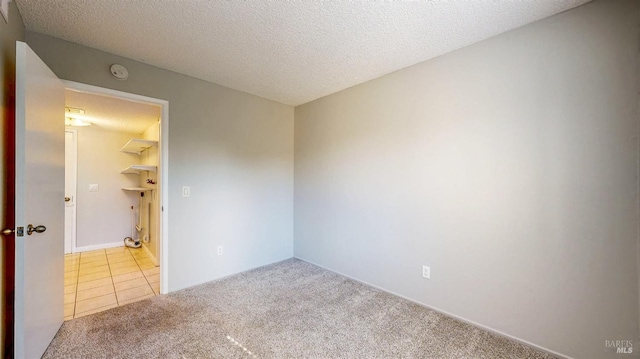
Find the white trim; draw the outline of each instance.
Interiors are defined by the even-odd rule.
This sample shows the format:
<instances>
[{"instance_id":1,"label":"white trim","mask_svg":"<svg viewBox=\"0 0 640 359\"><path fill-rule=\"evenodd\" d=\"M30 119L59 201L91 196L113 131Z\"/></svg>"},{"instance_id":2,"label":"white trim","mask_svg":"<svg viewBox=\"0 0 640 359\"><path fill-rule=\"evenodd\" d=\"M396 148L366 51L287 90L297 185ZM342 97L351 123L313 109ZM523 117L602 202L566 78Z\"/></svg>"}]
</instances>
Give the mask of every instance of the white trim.
<instances>
[{"instance_id":1,"label":"white trim","mask_svg":"<svg viewBox=\"0 0 640 359\"><path fill-rule=\"evenodd\" d=\"M560 358L569 359L573 359L573 358L527 341L505 333L503 332L464 318L450 313L446 311L437 308L407 297L356 278L331 269L308 260L295 256L293 258L300 260L350 279L363 284L393 295L404 299L421 306L453 318L481 329L523 344L541 351L551 354Z\"/></svg>"},{"instance_id":2,"label":"white trim","mask_svg":"<svg viewBox=\"0 0 640 359\"><path fill-rule=\"evenodd\" d=\"M168 101L136 94L124 92L107 88L100 87L77 82L66 80L61 80L66 89L75 91L95 94L99 94L103 96L119 99L124 99L145 104L151 103L163 106L168 105Z\"/></svg>"},{"instance_id":3,"label":"white trim","mask_svg":"<svg viewBox=\"0 0 640 359\"><path fill-rule=\"evenodd\" d=\"M119 247L124 247L124 242L122 241L117 241L119 242L114 242L103 244L91 245L87 246L77 247L74 246L73 251L73 253L77 253L96 250L103 249Z\"/></svg>"},{"instance_id":4,"label":"white trim","mask_svg":"<svg viewBox=\"0 0 640 359\"><path fill-rule=\"evenodd\" d=\"M165 294L169 293L169 267L168 263L169 233L168 221L169 177L168 169L169 153L169 104L166 100L162 107L162 116L160 120L159 151L159 181L160 191L159 196L160 214L160 248L159 252L160 272L160 294Z\"/></svg>"},{"instance_id":5,"label":"white trim","mask_svg":"<svg viewBox=\"0 0 640 359\"><path fill-rule=\"evenodd\" d=\"M141 248L144 250L148 257L154 264L154 265L158 266L158 262L156 258L151 252L148 248L148 246L144 244L142 244Z\"/></svg>"},{"instance_id":6,"label":"white trim","mask_svg":"<svg viewBox=\"0 0 640 359\"><path fill-rule=\"evenodd\" d=\"M15 199L14 206L15 210L14 227L26 225L25 216L25 191L23 183L25 182L25 157L26 126L25 122L26 112L26 89L25 70L27 58L27 43L16 41L16 67L15 90L15 154L16 158L15 165ZM14 236L15 242L15 260L14 315L14 356L23 358L25 354L25 325L24 321L25 301L25 290L24 286L25 278L24 258L25 246L25 237Z\"/></svg>"},{"instance_id":7,"label":"white trim","mask_svg":"<svg viewBox=\"0 0 640 359\"><path fill-rule=\"evenodd\" d=\"M159 152L160 157L159 162L159 179L158 177L159 198L158 202L161 214L160 217L160 226L161 230L159 234L160 246L159 260L160 264L160 293L163 294L169 293L169 279L168 250L169 246L168 209L168 193L169 189L168 172L168 151L169 107L169 102L165 100L110 89L66 80L62 80L63 85L69 90L97 94L114 98L119 98L136 102L157 104L161 106L162 114L160 125Z\"/></svg>"},{"instance_id":8,"label":"white trim","mask_svg":"<svg viewBox=\"0 0 640 359\"><path fill-rule=\"evenodd\" d=\"M78 152L78 146L77 148L78 141L77 136L78 134L76 129L65 128L65 133L69 132L73 133L73 161L75 164L74 183L74 192L70 193L73 197L74 206L72 212L73 212L71 236L71 242L67 248L66 236L65 232L65 254L69 253L73 253L77 245L77 186ZM65 218L65 231L66 229L66 216ZM66 134L65 136L65 147L66 145ZM66 215L66 206L65 205L65 217ZM65 152L65 162L67 155ZM66 186L66 178L65 180L65 188ZM65 193L65 196L70 194ZM66 174L66 167L65 172Z\"/></svg>"}]
</instances>

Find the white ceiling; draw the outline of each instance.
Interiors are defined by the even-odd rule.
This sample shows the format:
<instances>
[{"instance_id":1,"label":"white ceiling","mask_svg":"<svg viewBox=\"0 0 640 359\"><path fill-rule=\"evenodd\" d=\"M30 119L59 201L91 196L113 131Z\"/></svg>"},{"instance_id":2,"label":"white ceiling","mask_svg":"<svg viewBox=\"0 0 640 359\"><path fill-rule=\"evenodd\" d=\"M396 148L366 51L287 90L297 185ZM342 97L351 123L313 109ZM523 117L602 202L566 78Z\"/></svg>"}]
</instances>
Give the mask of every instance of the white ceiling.
<instances>
[{"instance_id":1,"label":"white ceiling","mask_svg":"<svg viewBox=\"0 0 640 359\"><path fill-rule=\"evenodd\" d=\"M88 93L79 92L67 89L65 92L65 106L84 110L85 112L81 119L85 119L92 123L92 125L110 131L125 132L135 134L140 134L149 128L152 124L156 123L161 116L161 110L160 106L136 102Z\"/></svg>"},{"instance_id":2,"label":"white ceiling","mask_svg":"<svg viewBox=\"0 0 640 359\"><path fill-rule=\"evenodd\" d=\"M310 0L290 1L236 0L222 1L200 0L179 1L171 0L145 0L133 1L111 0L16 0L27 29L42 33L188 75L290 105L298 105L429 59L585 3L590 0L501 0L363 1L328 1Z\"/></svg>"}]
</instances>

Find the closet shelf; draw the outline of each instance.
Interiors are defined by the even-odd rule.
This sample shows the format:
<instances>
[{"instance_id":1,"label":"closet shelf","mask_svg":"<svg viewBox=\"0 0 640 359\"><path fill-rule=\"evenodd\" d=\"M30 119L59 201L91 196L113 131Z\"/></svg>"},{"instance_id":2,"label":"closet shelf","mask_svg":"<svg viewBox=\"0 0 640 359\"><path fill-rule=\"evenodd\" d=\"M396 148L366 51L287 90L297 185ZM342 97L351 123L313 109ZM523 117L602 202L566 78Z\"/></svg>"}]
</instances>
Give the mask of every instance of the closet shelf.
<instances>
[{"instance_id":1,"label":"closet shelf","mask_svg":"<svg viewBox=\"0 0 640 359\"><path fill-rule=\"evenodd\" d=\"M151 147L154 147L158 145L158 140L151 140L132 138L122 147L121 152L131 153L140 155L143 151Z\"/></svg>"},{"instance_id":2,"label":"closet shelf","mask_svg":"<svg viewBox=\"0 0 640 359\"><path fill-rule=\"evenodd\" d=\"M157 171L157 166L143 165L132 165L122 170L120 173L125 174L139 174L144 171L155 172Z\"/></svg>"},{"instance_id":3,"label":"closet shelf","mask_svg":"<svg viewBox=\"0 0 640 359\"><path fill-rule=\"evenodd\" d=\"M127 191L137 191L141 192L146 191L152 191L153 189L153 188L135 187L125 187L121 189Z\"/></svg>"}]
</instances>

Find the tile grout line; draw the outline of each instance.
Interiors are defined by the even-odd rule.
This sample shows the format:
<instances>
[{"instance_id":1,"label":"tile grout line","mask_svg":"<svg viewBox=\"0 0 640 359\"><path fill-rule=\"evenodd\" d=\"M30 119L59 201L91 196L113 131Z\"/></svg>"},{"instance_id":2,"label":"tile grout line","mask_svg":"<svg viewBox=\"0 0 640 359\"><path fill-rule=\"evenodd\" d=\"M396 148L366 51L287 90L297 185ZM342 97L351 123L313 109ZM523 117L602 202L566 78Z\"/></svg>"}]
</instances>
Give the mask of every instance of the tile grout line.
<instances>
[{"instance_id":1,"label":"tile grout line","mask_svg":"<svg viewBox=\"0 0 640 359\"><path fill-rule=\"evenodd\" d=\"M76 301L74 307L74 319L77 318L75 311L75 306L77 305L77 301L78 287L76 287ZM105 256L105 258L107 262L107 266L110 268L107 254L106 253L106 249L104 249L102 250ZM98 297L93 297L95 298L88 298L85 300L90 300ZM102 306L104 307L97 308L95 309L99 309L107 307L108 306ZM78 274L78 286L79 284L79 272ZM109 273L111 277L111 274L110 270L109 268ZM96 289L94 288L90 288L89 290ZM80 268L80 263L79 266L78 271ZM114 289L114 295L115 293L115 287ZM85 314L83 313L77 313L80 314ZM94 252L96 251L91 251Z\"/></svg>"},{"instance_id":2,"label":"tile grout line","mask_svg":"<svg viewBox=\"0 0 640 359\"><path fill-rule=\"evenodd\" d=\"M110 280L111 278L111 283L113 290L114 296L116 299L116 306L119 306L119 303L116 290L114 281L113 280L113 274L111 271L111 264L109 258L109 254L108 254L105 249L105 254L107 258L107 265L109 270Z\"/></svg>"},{"instance_id":3,"label":"tile grout line","mask_svg":"<svg viewBox=\"0 0 640 359\"><path fill-rule=\"evenodd\" d=\"M113 275L111 276L111 280L113 283L113 290L116 295L116 299L119 308L120 304L120 300L118 297L118 291L115 286L117 285L113 279ZM131 250L127 247L124 247L127 252L133 259L135 263L135 257L131 254ZM128 274L126 273L121 273L124 274ZM122 281L125 282L127 281Z\"/></svg>"},{"instance_id":4,"label":"tile grout line","mask_svg":"<svg viewBox=\"0 0 640 359\"><path fill-rule=\"evenodd\" d=\"M126 248L130 251L129 252L134 259L134 261L139 271L142 275L143 278L145 278L145 281L151 290L155 297L155 292L154 292L152 287L149 284L143 271L138 262L138 260L132 253L130 248ZM142 298L145 296L139 296L141 297L131 298L131 299L134 303L138 298ZM139 287L135 287L126 289L126 290L135 289L133 288L143 287L141 286L137 286ZM134 280L136 279L132 279L130 280Z\"/></svg>"},{"instance_id":5,"label":"tile grout line","mask_svg":"<svg viewBox=\"0 0 640 359\"><path fill-rule=\"evenodd\" d=\"M75 307L77 299L77 291L79 278L80 260L81 255L79 252L77 261L76 278L75 289L73 294L74 296L73 306L73 310L71 314L71 318L72 320L75 316ZM65 267L66 265L66 257L65 259Z\"/></svg>"},{"instance_id":6,"label":"tile grout line","mask_svg":"<svg viewBox=\"0 0 640 359\"><path fill-rule=\"evenodd\" d=\"M130 248L126 248L126 249L129 253L129 254L134 260L134 262L138 268L139 271L143 276L144 279L144 274L142 270L137 261L137 259L132 253ZM118 291L115 288L115 281L114 284L114 290L116 294L116 298L118 297L117 294ZM131 298L131 300L136 301L134 300L138 298L142 298L142 297L139 297L135 298ZM137 279L135 278L125 281L121 282L125 282ZM138 287L134 287L132 288L125 289L128 290ZM120 302L118 299L118 306L120 306ZM152 291L153 293L153 289L151 287ZM133 273L135 272L130 272ZM123 273L126 274L128 273ZM112 279L113 281L113 276ZM145 280L146 282L146 277Z\"/></svg>"},{"instance_id":7,"label":"tile grout line","mask_svg":"<svg viewBox=\"0 0 640 359\"><path fill-rule=\"evenodd\" d=\"M143 276L149 285L150 287L151 285L151 284L148 280L147 276L144 272L144 271L140 266L138 262L138 259L134 257L134 258L136 261L136 263L140 269L143 275ZM145 254L146 259L148 259L148 258ZM154 290L154 294L155 296L155 292ZM153 288L152 289L153 291Z\"/></svg>"},{"instance_id":8,"label":"tile grout line","mask_svg":"<svg viewBox=\"0 0 640 359\"><path fill-rule=\"evenodd\" d=\"M77 299L79 290L79 279L80 275L79 273L82 261L81 260L83 256L83 254L81 251L78 264L78 271L77 276L76 287L74 303L74 308L73 319L77 318L76 315L76 309L78 300Z\"/></svg>"},{"instance_id":9,"label":"tile grout line","mask_svg":"<svg viewBox=\"0 0 640 359\"><path fill-rule=\"evenodd\" d=\"M160 295L154 292L156 291L153 289L152 283L150 283L148 278L146 274L144 272L144 271L142 272L144 277L148 284L151 288L154 293L155 296Z\"/></svg>"},{"instance_id":10,"label":"tile grout line","mask_svg":"<svg viewBox=\"0 0 640 359\"><path fill-rule=\"evenodd\" d=\"M74 294L73 311L72 316L71 314L72 319L75 319L77 300L79 281L80 274L79 274L82 255L82 252L78 257L78 262L76 276L76 281Z\"/></svg>"},{"instance_id":11,"label":"tile grout line","mask_svg":"<svg viewBox=\"0 0 640 359\"><path fill-rule=\"evenodd\" d=\"M137 266L140 271L140 272L145 280L145 281L151 290L154 295L155 296L156 296L155 292L149 283L144 272L140 266L138 262L138 259L134 256L133 255L133 253L131 253L132 255L133 256ZM142 298L144 296L142 296L138 298ZM131 249L128 250L131 252Z\"/></svg>"}]
</instances>

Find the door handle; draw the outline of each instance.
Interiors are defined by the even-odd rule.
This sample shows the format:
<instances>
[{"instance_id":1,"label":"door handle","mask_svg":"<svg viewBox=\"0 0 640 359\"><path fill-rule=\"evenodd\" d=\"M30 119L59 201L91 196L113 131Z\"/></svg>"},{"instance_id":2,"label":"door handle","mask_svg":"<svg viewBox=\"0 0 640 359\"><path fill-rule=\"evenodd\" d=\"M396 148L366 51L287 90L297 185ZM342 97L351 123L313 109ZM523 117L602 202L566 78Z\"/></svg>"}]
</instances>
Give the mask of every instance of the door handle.
<instances>
[{"instance_id":1,"label":"door handle","mask_svg":"<svg viewBox=\"0 0 640 359\"><path fill-rule=\"evenodd\" d=\"M65 197L64 200L66 202L70 202L71 200L71 198L69 197Z\"/></svg>"},{"instance_id":2,"label":"door handle","mask_svg":"<svg viewBox=\"0 0 640 359\"><path fill-rule=\"evenodd\" d=\"M31 223L27 227L27 234L32 236L33 232L39 233L42 233L46 231L46 227L43 225L39 225L34 227Z\"/></svg>"}]
</instances>

